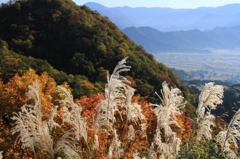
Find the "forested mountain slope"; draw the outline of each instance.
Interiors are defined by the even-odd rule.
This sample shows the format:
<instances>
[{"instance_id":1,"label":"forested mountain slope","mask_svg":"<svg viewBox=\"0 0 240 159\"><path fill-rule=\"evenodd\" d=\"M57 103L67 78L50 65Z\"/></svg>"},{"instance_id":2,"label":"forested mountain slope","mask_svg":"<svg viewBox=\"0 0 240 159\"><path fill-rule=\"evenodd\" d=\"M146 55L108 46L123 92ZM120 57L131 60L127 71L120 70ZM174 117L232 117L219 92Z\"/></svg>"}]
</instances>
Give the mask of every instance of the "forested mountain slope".
<instances>
[{"instance_id":1,"label":"forested mountain slope","mask_svg":"<svg viewBox=\"0 0 240 159\"><path fill-rule=\"evenodd\" d=\"M136 88L141 95L146 96L154 96L153 91L161 89L161 83L165 81L181 89L187 95L189 92L188 88L182 84L172 71L163 64L157 62L152 55L148 53L141 47L137 45L118 29L119 28L105 17L99 16L101 15L85 6L78 6L73 2L69 0L26 0L2 5L0 9L0 36L2 43L8 44L8 49L24 56L29 56L45 60L60 71L75 75L83 75L87 77L90 82L99 82L99 85L104 86L102 83L106 82L106 70L112 71L117 62L123 58L129 56L128 64L132 66L129 78L133 78L136 82ZM49 71L46 69L41 71L45 71Z\"/></svg>"}]
</instances>

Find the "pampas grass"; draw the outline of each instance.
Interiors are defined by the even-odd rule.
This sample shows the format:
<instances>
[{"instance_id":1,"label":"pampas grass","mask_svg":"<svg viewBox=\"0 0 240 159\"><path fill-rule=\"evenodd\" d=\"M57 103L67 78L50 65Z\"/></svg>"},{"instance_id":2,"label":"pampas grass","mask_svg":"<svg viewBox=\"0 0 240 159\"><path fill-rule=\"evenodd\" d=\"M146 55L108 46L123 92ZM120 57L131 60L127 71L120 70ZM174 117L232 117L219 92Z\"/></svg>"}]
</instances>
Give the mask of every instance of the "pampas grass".
<instances>
[{"instance_id":1,"label":"pampas grass","mask_svg":"<svg viewBox=\"0 0 240 159\"><path fill-rule=\"evenodd\" d=\"M222 103L223 91L223 86L219 85L215 85L213 84L215 83L211 82L206 84L205 85L202 91L199 96L199 102L197 110L198 119L204 118L205 114L206 111L210 112L212 108L213 109L216 109L217 105Z\"/></svg>"},{"instance_id":2,"label":"pampas grass","mask_svg":"<svg viewBox=\"0 0 240 159\"><path fill-rule=\"evenodd\" d=\"M120 148L121 146L121 142L118 138L118 136L115 129L114 128L113 133L114 136L109 148L108 155L108 157L109 159L116 158L118 159L120 156L120 154L124 151Z\"/></svg>"},{"instance_id":3,"label":"pampas grass","mask_svg":"<svg viewBox=\"0 0 240 159\"><path fill-rule=\"evenodd\" d=\"M205 85L199 97L199 102L198 107L196 112L197 114L197 121L199 124L199 128L197 132L196 141L199 142L202 140L206 141L207 140L208 141L212 139L212 136L211 131L212 133L211 127L214 126L214 122L212 121L216 118L211 114L211 110L217 108L217 105L222 103L223 93L223 86L218 85L214 85L214 84L215 83L211 82L206 84Z\"/></svg>"},{"instance_id":4,"label":"pampas grass","mask_svg":"<svg viewBox=\"0 0 240 159\"><path fill-rule=\"evenodd\" d=\"M125 84L130 82L124 77L119 74L120 73L124 71L128 71L130 70L130 66L126 66L125 64L127 58L122 59L115 68L111 77L108 73L107 78L107 83L105 87L105 95L103 100L98 104L96 109L97 111L97 116L95 120L94 121L94 130L96 134L102 126L106 126L109 130L113 131L113 125L116 121L115 115L114 117L115 112L119 112L121 114L118 108L118 106L123 106L126 98L125 94L122 92L127 91L128 91L128 86L129 85Z\"/></svg>"},{"instance_id":5,"label":"pampas grass","mask_svg":"<svg viewBox=\"0 0 240 159\"><path fill-rule=\"evenodd\" d=\"M35 82L33 85L29 85L28 97L34 100L34 105L25 105L21 107L21 112L17 113L14 113L14 117L13 115L12 119L15 120L15 125L16 126L11 129L12 134L18 133L18 138L17 136L16 143L17 143L21 142L22 146L21 149L29 148L33 150L34 153L36 149L46 151L52 158L54 157L53 140L51 136L50 132L53 127L59 125L52 120L46 121L48 122L43 122L42 119L43 116L41 112L41 102L40 100L38 90L39 92L39 87L38 83Z\"/></svg>"},{"instance_id":6,"label":"pampas grass","mask_svg":"<svg viewBox=\"0 0 240 159\"><path fill-rule=\"evenodd\" d=\"M231 121L230 122L227 128L226 128L222 131L220 131L216 137L217 138L217 142L220 144L221 148L221 152L225 154L226 154L227 157L232 158L236 158L236 154L235 153L231 148L230 146L232 145L235 147L233 148L238 148L238 146L240 139L240 108L235 114Z\"/></svg>"},{"instance_id":7,"label":"pampas grass","mask_svg":"<svg viewBox=\"0 0 240 159\"><path fill-rule=\"evenodd\" d=\"M49 117L47 121L44 122L42 119L43 117L42 112L42 106L41 101L39 95L39 84L35 82L33 85L29 85L29 90L27 94L29 98L34 100L34 105L23 105L21 108L21 112L15 113L12 119L15 120L14 126L11 130L12 134L18 134L17 138L15 143L21 143L21 149L30 148L35 154L36 150L47 152L47 153L53 159L57 153L64 152L66 156L74 156L74 158L80 158L78 154L74 149L74 140L71 136L76 134L77 131L68 132L61 137L57 143L55 148L53 139L52 132L55 127L61 127L54 120L54 116L56 115L57 107L53 108Z\"/></svg>"},{"instance_id":8,"label":"pampas grass","mask_svg":"<svg viewBox=\"0 0 240 159\"><path fill-rule=\"evenodd\" d=\"M66 88L58 86L58 92L62 93L65 98L63 99L65 100L60 100L60 104L61 103L65 105L62 109L64 113L63 116L63 122L68 123L72 128L68 131L71 132L72 132L74 136L77 141L81 141L80 140L82 137L87 144L87 128L86 123L87 125L86 118L85 118L81 116L82 111L82 107L79 105L75 103L74 103L72 95L66 90Z\"/></svg>"},{"instance_id":9,"label":"pampas grass","mask_svg":"<svg viewBox=\"0 0 240 159\"><path fill-rule=\"evenodd\" d=\"M186 102L184 102L184 97L180 96L181 92L178 88L169 88L168 84L164 81L162 85L163 89L161 91L162 98L156 93L160 99L162 103L160 104L153 104L149 105L155 107L153 110L157 117L157 124L156 133L154 137L154 140L149 151L150 151L150 154L151 158L165 157L168 158L175 158L177 155L180 148L181 140L177 137L176 133L172 130L171 126L174 125L180 128L182 128L181 127L176 120L178 114L179 116L182 112L179 110L185 106ZM154 151L154 147L158 147L156 151ZM162 138L164 138L165 142L162 142ZM163 130L164 134L161 133Z\"/></svg>"},{"instance_id":10,"label":"pampas grass","mask_svg":"<svg viewBox=\"0 0 240 159\"><path fill-rule=\"evenodd\" d=\"M131 83L124 77L119 74L124 71L129 71L131 67L126 65L127 56L117 64L111 75L107 74L107 83L105 87L105 94L103 97L104 99L98 104L96 108L97 114L96 118L94 120L94 125L95 139L93 149L97 149L99 145L98 137L97 136L99 132L109 134L113 134L113 140L110 145L108 154L111 156L113 151L117 145L120 146L120 140L117 139L117 133L113 126L117 119L114 115L119 114L121 120L123 120L123 115L127 115L126 116L128 122L133 122L136 124L138 124L145 119L144 115L142 114L142 110L140 105L136 103L132 103L132 98L134 94L134 89L127 84ZM134 138L133 133L129 134L129 140L132 140ZM130 127L130 132L134 132L133 127ZM114 144L114 149L113 147Z\"/></svg>"}]
</instances>

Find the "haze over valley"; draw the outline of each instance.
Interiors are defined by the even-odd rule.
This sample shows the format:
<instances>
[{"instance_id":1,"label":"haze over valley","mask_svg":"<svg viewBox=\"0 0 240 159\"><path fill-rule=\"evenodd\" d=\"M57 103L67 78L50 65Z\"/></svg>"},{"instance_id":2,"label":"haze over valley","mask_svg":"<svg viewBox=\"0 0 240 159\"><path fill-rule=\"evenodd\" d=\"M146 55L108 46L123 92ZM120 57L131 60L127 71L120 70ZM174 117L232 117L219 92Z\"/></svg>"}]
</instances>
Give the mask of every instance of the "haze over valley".
<instances>
[{"instance_id":1,"label":"haze over valley","mask_svg":"<svg viewBox=\"0 0 240 159\"><path fill-rule=\"evenodd\" d=\"M85 4L90 8L97 11L102 15L107 17L112 21L126 34L135 42L143 47L147 51L152 54L158 61L163 63L170 68L174 68L186 71L190 75L190 79L197 79L218 80L229 81L233 83L240 83L240 16L240 4L236 3L217 7L201 7L194 9L178 9L154 7L150 8L138 7L134 8L126 6L122 7L106 7L97 3L90 2Z\"/></svg>"}]
</instances>

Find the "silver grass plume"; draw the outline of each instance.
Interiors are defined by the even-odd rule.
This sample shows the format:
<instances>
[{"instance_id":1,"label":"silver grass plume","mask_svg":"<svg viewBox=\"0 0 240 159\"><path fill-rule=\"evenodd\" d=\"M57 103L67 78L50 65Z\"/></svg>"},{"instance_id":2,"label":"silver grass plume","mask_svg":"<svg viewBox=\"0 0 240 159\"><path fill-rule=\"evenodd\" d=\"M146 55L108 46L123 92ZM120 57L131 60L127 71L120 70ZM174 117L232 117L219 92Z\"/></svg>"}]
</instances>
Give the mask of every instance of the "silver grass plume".
<instances>
[{"instance_id":1,"label":"silver grass plume","mask_svg":"<svg viewBox=\"0 0 240 159\"><path fill-rule=\"evenodd\" d=\"M87 125L86 118L85 118L81 116L82 111L82 107L74 102L73 97L70 92L67 91L66 88L60 86L56 89L66 97L63 100L59 101L65 105L66 106L62 108L65 113L63 115L63 122L67 123L72 126L72 129L68 131L70 131L74 135L76 140L79 141L80 141L81 138L83 138L87 144L87 128L86 123Z\"/></svg>"},{"instance_id":2,"label":"silver grass plume","mask_svg":"<svg viewBox=\"0 0 240 159\"><path fill-rule=\"evenodd\" d=\"M161 132L160 131L156 131L156 135L155 133L153 141L151 144L151 146L149 150L149 154L151 159L157 159L158 153L162 153L163 149L162 150L163 146L161 135ZM155 147L157 147L156 150L155 152Z\"/></svg>"},{"instance_id":3,"label":"silver grass plume","mask_svg":"<svg viewBox=\"0 0 240 159\"><path fill-rule=\"evenodd\" d=\"M72 159L81 159L81 158L77 152L77 148L75 146L75 142L74 137L71 136L75 135L73 133L68 131L68 132L65 133L59 140L56 147L56 153L60 152L64 152L65 157Z\"/></svg>"},{"instance_id":4,"label":"silver grass plume","mask_svg":"<svg viewBox=\"0 0 240 159\"><path fill-rule=\"evenodd\" d=\"M92 147L93 150L98 148L99 146L99 142L98 137L95 133L94 138L94 145Z\"/></svg>"},{"instance_id":5,"label":"silver grass plume","mask_svg":"<svg viewBox=\"0 0 240 159\"><path fill-rule=\"evenodd\" d=\"M39 84L36 82L35 81L32 85L28 85L28 89L29 89L27 93L25 94L27 95L29 99L33 99L35 103L34 108L34 109L38 115L39 119L37 120L43 120L41 119L42 117L42 109L41 111L42 107L41 102L39 94Z\"/></svg>"},{"instance_id":6,"label":"silver grass plume","mask_svg":"<svg viewBox=\"0 0 240 159\"><path fill-rule=\"evenodd\" d=\"M157 117L157 131L159 131L162 129L164 129L165 134L164 134L166 139L171 136L172 132L171 125L175 125L181 128L181 127L176 120L177 119L177 115L180 115L182 112L179 110L185 106L186 102L184 102L184 97L180 95L181 91L177 88L169 88L167 83L165 82L164 81L162 85L163 89L161 91L163 98L162 98L156 93L159 97L162 102L160 105L156 104L151 104L148 106L153 106L155 107L153 110Z\"/></svg>"},{"instance_id":7,"label":"silver grass plume","mask_svg":"<svg viewBox=\"0 0 240 159\"><path fill-rule=\"evenodd\" d=\"M78 154L75 152L73 140L70 136L72 135L68 132L63 135L57 143L55 149L53 139L51 135L54 127L60 127L54 120L54 116L56 115L57 107L56 105L51 111L51 113L47 121L45 123L42 119L43 116L41 111L42 107L41 101L39 95L39 84L36 82L34 82L33 85L29 85L29 90L27 94L29 98L34 100L34 105L28 105L26 104L21 107L21 111L18 113L14 113L13 120L15 120L15 125L11 130L12 134L19 133L16 140L15 144L21 142L22 146L21 147L22 149L26 148L30 148L35 153L36 149L47 152L52 158L59 152L63 152L67 156L72 156L69 158L80 158Z\"/></svg>"},{"instance_id":8,"label":"silver grass plume","mask_svg":"<svg viewBox=\"0 0 240 159\"><path fill-rule=\"evenodd\" d=\"M160 158L164 158L173 159L177 158L178 153L180 150L180 146L181 142L180 138L178 138L177 139L176 134L175 132L171 135L170 140L170 142L168 143L162 143L162 146L160 154Z\"/></svg>"},{"instance_id":9,"label":"silver grass plume","mask_svg":"<svg viewBox=\"0 0 240 159\"><path fill-rule=\"evenodd\" d=\"M142 159L138 156L139 154L139 152L136 151L133 155L133 159Z\"/></svg>"},{"instance_id":10,"label":"silver grass plume","mask_svg":"<svg viewBox=\"0 0 240 159\"><path fill-rule=\"evenodd\" d=\"M94 122L94 129L96 134L101 126L108 126L109 130L113 130L113 124L116 120L114 116L115 112L119 112L121 116L121 114L118 109L118 106L122 106L124 103L126 98L123 92L124 91L129 87L126 83L130 83L126 78L120 75L121 72L125 71L129 71L131 67L125 65L127 57L126 57L118 63L114 70L112 75L111 76L107 75L107 83L105 87L105 94L104 98L97 106L97 116Z\"/></svg>"},{"instance_id":11,"label":"silver grass plume","mask_svg":"<svg viewBox=\"0 0 240 159\"><path fill-rule=\"evenodd\" d=\"M240 140L240 108L235 114L229 124L227 128L226 128L222 131L220 131L216 137L217 138L217 142L220 144L222 153L226 153L228 158L236 158L236 154L230 147L232 143L235 148L238 148L238 144Z\"/></svg>"},{"instance_id":12,"label":"silver grass plume","mask_svg":"<svg viewBox=\"0 0 240 159\"><path fill-rule=\"evenodd\" d=\"M54 116L57 115L57 110L58 106L55 106L51 111L51 113L47 122L47 125L48 123L50 133L52 133L53 129L53 128L58 127L60 127L60 125L54 121Z\"/></svg>"},{"instance_id":13,"label":"silver grass plume","mask_svg":"<svg viewBox=\"0 0 240 159\"><path fill-rule=\"evenodd\" d=\"M199 97L199 102L198 107L196 112L197 114L197 122L199 122L199 127L197 132L196 141L198 142L202 140L211 140L212 138L212 136L211 131L212 133L211 127L214 126L214 122L212 121L216 118L212 115L211 114L211 109L216 109L217 105L222 103L223 91L223 86L219 85L215 85L213 84L215 83L211 82L206 84L205 85Z\"/></svg>"},{"instance_id":14,"label":"silver grass plume","mask_svg":"<svg viewBox=\"0 0 240 159\"><path fill-rule=\"evenodd\" d=\"M62 108L64 112L63 117L63 122L67 123L73 127L69 130L63 135L61 137L58 141L55 149L55 153L63 152L65 156L65 157L73 159L79 159L81 158L77 152L78 151L76 147L75 146L75 140L79 141L82 137L87 144L87 135L86 118L85 118L81 116L82 108L81 106L75 103L73 97L70 92L66 90L66 88L59 86L58 85L57 90L57 91L63 95L65 99L58 100L60 104L61 102L65 106Z\"/></svg>"},{"instance_id":15,"label":"silver grass plume","mask_svg":"<svg viewBox=\"0 0 240 159\"><path fill-rule=\"evenodd\" d=\"M205 85L199 97L199 102L197 110L198 119L203 118L205 114L205 110L210 111L212 109L216 109L217 105L222 103L223 93L223 86L219 85L215 85L213 84L215 83L211 82L206 84Z\"/></svg>"},{"instance_id":16,"label":"silver grass plume","mask_svg":"<svg viewBox=\"0 0 240 159\"><path fill-rule=\"evenodd\" d=\"M138 124L139 120L140 122L143 121L145 118L145 116L143 115L141 106L137 103L132 103L132 98L134 94L134 89L130 87L129 86L126 90L125 94L126 96L126 104L124 106L126 109L127 120L129 121L133 121L136 124Z\"/></svg>"},{"instance_id":17,"label":"silver grass plume","mask_svg":"<svg viewBox=\"0 0 240 159\"><path fill-rule=\"evenodd\" d=\"M150 106L154 106L155 107L153 110L157 117L157 124L156 133L154 137L154 140L150 148L150 156L153 158L157 158L158 154L160 155L159 157L175 158L177 156L178 152L180 149L181 140L177 137L176 133L172 131L171 126L172 125L174 125L180 128L182 128L181 127L176 120L178 115L182 114L181 113L180 109L184 107L186 103L185 101L184 103L184 99L185 98L180 95L181 91L177 88L169 88L168 84L164 81L162 85L163 89L161 91L162 98L156 93L159 97L162 103L160 105L156 104L150 104ZM163 135L165 138L165 142L162 142L161 132L162 128L164 130L164 134ZM155 147L157 147L157 151L153 151Z\"/></svg>"},{"instance_id":18,"label":"silver grass plume","mask_svg":"<svg viewBox=\"0 0 240 159\"><path fill-rule=\"evenodd\" d=\"M146 123L142 123L141 126L141 130L142 134L146 135L147 127Z\"/></svg>"},{"instance_id":19,"label":"silver grass plume","mask_svg":"<svg viewBox=\"0 0 240 159\"><path fill-rule=\"evenodd\" d=\"M52 120L54 113L55 110L53 110L50 120L44 123L42 120L43 115L41 111L42 107L41 102L39 96L39 84L36 82L34 82L33 85L29 85L28 97L34 100L34 105L28 105L26 104L21 107L21 112L17 113L14 113L14 115L11 119L15 120L15 125L11 130L12 134L19 133L15 143L21 142L22 144L21 149L28 148L33 149L34 153L36 148L37 149L45 151L49 153L52 158L54 156L53 141L53 140L50 133L53 127L60 126L53 120Z\"/></svg>"},{"instance_id":20,"label":"silver grass plume","mask_svg":"<svg viewBox=\"0 0 240 159\"><path fill-rule=\"evenodd\" d=\"M207 112L205 116L201 121L199 125L199 129L197 133L196 140L197 141L201 141L203 139L205 141L207 140L208 141L212 139L212 133L211 135L212 130L211 127L215 125L213 121L214 118L215 120L215 115L214 117L211 113L210 115L210 112Z\"/></svg>"},{"instance_id":21,"label":"silver grass plume","mask_svg":"<svg viewBox=\"0 0 240 159\"><path fill-rule=\"evenodd\" d=\"M134 140L135 138L135 134L134 127L131 125L129 125L129 128L127 138L129 140Z\"/></svg>"},{"instance_id":22,"label":"silver grass plume","mask_svg":"<svg viewBox=\"0 0 240 159\"><path fill-rule=\"evenodd\" d=\"M179 150L180 152L181 139L177 137L176 133L174 131L171 135L168 142L162 142L161 133L162 132L156 132L155 136L154 137L154 141L153 141L149 150L149 154L151 159L163 158L174 159L177 157ZM156 147L156 151L154 150Z\"/></svg>"},{"instance_id":23,"label":"silver grass plume","mask_svg":"<svg viewBox=\"0 0 240 159\"><path fill-rule=\"evenodd\" d=\"M116 122L115 113L119 113L121 120L122 118L122 114L126 114L127 120L127 121L131 121L138 125L139 120L140 122L145 119L144 115L142 113L142 109L140 105L136 103L132 103L132 99L135 90L130 86L127 84L131 83L125 77L120 75L121 72L125 71L129 71L131 67L125 64L128 57L126 57L119 62L113 71L112 75L107 74L107 83L105 87L105 94L102 101L98 104L96 108L97 114L96 118L94 120L94 124L95 140L94 144L92 148L94 149L98 148L99 144L97 135L100 128L102 128L101 131L108 134L110 132L114 132L113 124ZM135 138L131 134L131 139ZM111 157L111 151L109 151L110 155ZM125 108L120 110L119 109L119 108Z\"/></svg>"},{"instance_id":24,"label":"silver grass plume","mask_svg":"<svg viewBox=\"0 0 240 159\"><path fill-rule=\"evenodd\" d=\"M3 159L3 154L2 156L3 151L0 151L0 159Z\"/></svg>"},{"instance_id":25,"label":"silver grass plume","mask_svg":"<svg viewBox=\"0 0 240 159\"><path fill-rule=\"evenodd\" d=\"M123 151L124 150L120 149L121 145L121 141L119 140L115 129L113 129L113 133L114 137L110 145L108 153L108 158L111 159L114 157L118 159L120 156L120 155Z\"/></svg>"},{"instance_id":26,"label":"silver grass plume","mask_svg":"<svg viewBox=\"0 0 240 159\"><path fill-rule=\"evenodd\" d=\"M147 158L143 157L142 158L138 156L140 153L136 151L133 155L133 159L145 159Z\"/></svg>"}]
</instances>

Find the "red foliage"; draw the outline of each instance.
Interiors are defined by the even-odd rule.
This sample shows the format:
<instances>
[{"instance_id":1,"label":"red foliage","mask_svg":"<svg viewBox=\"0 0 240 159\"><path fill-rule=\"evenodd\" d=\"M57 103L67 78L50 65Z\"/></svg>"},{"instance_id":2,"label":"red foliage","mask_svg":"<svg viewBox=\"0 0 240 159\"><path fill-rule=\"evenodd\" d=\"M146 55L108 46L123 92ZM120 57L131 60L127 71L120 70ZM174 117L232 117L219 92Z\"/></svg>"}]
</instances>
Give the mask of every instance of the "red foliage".
<instances>
[{"instance_id":1,"label":"red foliage","mask_svg":"<svg viewBox=\"0 0 240 159\"><path fill-rule=\"evenodd\" d=\"M170 86L174 87L175 85L176 84L172 82L167 75L164 75L163 80L164 81L166 81Z\"/></svg>"},{"instance_id":2,"label":"red foliage","mask_svg":"<svg viewBox=\"0 0 240 159\"><path fill-rule=\"evenodd\" d=\"M76 21L80 19L80 15L78 14L76 14L72 16L71 19L72 20Z\"/></svg>"},{"instance_id":3,"label":"red foliage","mask_svg":"<svg viewBox=\"0 0 240 159\"><path fill-rule=\"evenodd\" d=\"M82 37L82 43L83 43L85 47L90 47L92 45L91 41L87 38L86 37Z\"/></svg>"}]
</instances>

